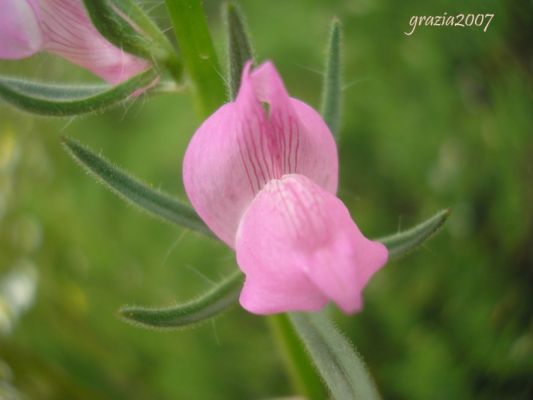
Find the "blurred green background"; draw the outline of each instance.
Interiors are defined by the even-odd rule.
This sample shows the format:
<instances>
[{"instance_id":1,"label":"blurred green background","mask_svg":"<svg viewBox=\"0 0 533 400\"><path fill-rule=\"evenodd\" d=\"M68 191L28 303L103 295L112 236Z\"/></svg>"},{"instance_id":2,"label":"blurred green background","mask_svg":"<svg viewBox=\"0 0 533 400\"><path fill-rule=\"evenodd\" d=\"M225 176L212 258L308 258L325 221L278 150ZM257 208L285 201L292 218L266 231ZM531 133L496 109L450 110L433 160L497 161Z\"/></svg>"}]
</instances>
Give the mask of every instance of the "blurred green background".
<instances>
[{"instance_id":1,"label":"blurred green background","mask_svg":"<svg viewBox=\"0 0 533 400\"><path fill-rule=\"evenodd\" d=\"M341 164L341 196L364 233L373 238L412 225L448 205L454 211L446 229L419 252L385 267L366 288L364 312L352 317L336 315L342 329L354 340L386 399L527 399L533 397L533 148L531 78L532 9L530 1L473 1L314 0L240 0L260 59L274 60L291 94L318 108L325 45L331 17L338 15L344 25L344 58L345 102L340 144ZM185 146L198 124L188 93L160 95L105 114L69 120L37 118L0 105L0 399L264 399L293 393L265 319L253 316L236 307L214 321L191 331L155 332L128 326L116 317L116 310L123 304L166 305L191 298L235 268L234 255L220 244L154 220L127 206L80 170L61 148L59 135L72 135L149 182L183 198L181 163ZM95 81L95 77L53 56L41 55L19 62L0 61L0 73L65 82ZM420 27L408 38L410 16L445 13L495 13L487 33L478 28ZM226 44L220 16L221 1L204 2L221 58ZM164 29L170 27L161 1L142 1Z\"/></svg>"}]
</instances>

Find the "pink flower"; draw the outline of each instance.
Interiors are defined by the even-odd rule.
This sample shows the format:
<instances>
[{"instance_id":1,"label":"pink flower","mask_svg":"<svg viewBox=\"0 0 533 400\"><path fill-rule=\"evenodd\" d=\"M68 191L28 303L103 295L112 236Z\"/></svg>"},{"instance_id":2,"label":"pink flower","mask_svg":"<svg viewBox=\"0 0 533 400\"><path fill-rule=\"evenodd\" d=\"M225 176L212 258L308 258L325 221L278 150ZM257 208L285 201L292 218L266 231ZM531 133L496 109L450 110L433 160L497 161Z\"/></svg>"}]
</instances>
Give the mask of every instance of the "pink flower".
<instances>
[{"instance_id":1,"label":"pink flower","mask_svg":"<svg viewBox=\"0 0 533 400\"><path fill-rule=\"evenodd\" d=\"M126 53L109 42L100 34L92 24L81 0L0 0L0 58L9 59L18 59L30 56L40 51L45 51L56 54L91 71L110 83L117 83L127 79L149 68L149 63Z\"/></svg>"},{"instance_id":2,"label":"pink flower","mask_svg":"<svg viewBox=\"0 0 533 400\"><path fill-rule=\"evenodd\" d=\"M249 63L243 72L241 88L235 101L221 107L202 124L193 137L186 152L183 167L185 189L196 211L217 236L235 250L238 264L246 277L240 300L241 305L250 312L264 314L292 311L316 311L332 300L346 313L356 312L362 308L361 292L372 275L387 262L388 252L383 244L366 239L353 221L347 208L336 196L338 176L338 159L335 141L328 128L318 113L306 104L289 96L273 64L268 61L252 71Z\"/></svg>"}]
</instances>

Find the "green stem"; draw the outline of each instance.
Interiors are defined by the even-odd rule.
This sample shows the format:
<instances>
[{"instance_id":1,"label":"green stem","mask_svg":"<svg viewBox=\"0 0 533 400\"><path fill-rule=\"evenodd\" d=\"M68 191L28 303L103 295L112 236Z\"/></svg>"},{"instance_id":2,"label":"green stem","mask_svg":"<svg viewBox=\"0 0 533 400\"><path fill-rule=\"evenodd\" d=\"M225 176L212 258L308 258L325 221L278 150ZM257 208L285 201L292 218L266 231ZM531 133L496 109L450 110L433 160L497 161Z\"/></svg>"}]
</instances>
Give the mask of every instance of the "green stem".
<instances>
[{"instance_id":1,"label":"green stem","mask_svg":"<svg viewBox=\"0 0 533 400\"><path fill-rule=\"evenodd\" d=\"M273 332L273 335L281 351L291 379L296 390L308 400L322 400L326 398L326 392L321 380L317 372L314 368L301 342L294 331L286 314L278 314L268 317L269 324Z\"/></svg>"},{"instance_id":2,"label":"green stem","mask_svg":"<svg viewBox=\"0 0 533 400\"><path fill-rule=\"evenodd\" d=\"M183 86L183 67L176 55L173 55L168 57L163 61L163 65L167 70L175 81L177 85Z\"/></svg>"},{"instance_id":3,"label":"green stem","mask_svg":"<svg viewBox=\"0 0 533 400\"><path fill-rule=\"evenodd\" d=\"M224 82L221 73L220 65L218 61L200 0L164 0L170 15L174 30L185 68L191 78L199 114L205 118L223 104L226 99Z\"/></svg>"}]
</instances>

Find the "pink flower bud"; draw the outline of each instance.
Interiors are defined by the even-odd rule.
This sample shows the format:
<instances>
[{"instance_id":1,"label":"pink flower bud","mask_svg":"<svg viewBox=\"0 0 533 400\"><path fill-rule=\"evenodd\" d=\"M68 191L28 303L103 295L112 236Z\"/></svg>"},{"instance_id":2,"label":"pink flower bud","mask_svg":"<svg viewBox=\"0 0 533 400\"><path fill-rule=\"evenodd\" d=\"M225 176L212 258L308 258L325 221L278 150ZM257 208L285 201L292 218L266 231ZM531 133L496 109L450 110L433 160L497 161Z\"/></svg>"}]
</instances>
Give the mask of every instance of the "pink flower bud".
<instances>
[{"instance_id":1,"label":"pink flower bud","mask_svg":"<svg viewBox=\"0 0 533 400\"><path fill-rule=\"evenodd\" d=\"M150 65L146 61L126 53L109 42L100 34L92 24L81 0L1 0L0 5L0 58L9 59L17 59L27 57L39 51L45 51L56 54L72 62L89 70L110 83L117 83L127 79L147 69Z\"/></svg>"},{"instance_id":2,"label":"pink flower bud","mask_svg":"<svg viewBox=\"0 0 533 400\"><path fill-rule=\"evenodd\" d=\"M240 298L241 305L250 312L264 314L292 311L317 311L331 299L346 313L356 312L362 307L361 292L372 275L387 262L388 252L381 243L370 241L362 235L343 203L335 196L338 178L338 159L335 141L328 128L318 113L306 104L289 96L273 64L267 62L251 72L249 63L245 68L239 93L235 101L221 107L202 124L193 137L186 152L183 165L184 183L189 199L200 216L219 238L236 250L237 263L247 277Z\"/></svg>"},{"instance_id":3,"label":"pink flower bud","mask_svg":"<svg viewBox=\"0 0 533 400\"><path fill-rule=\"evenodd\" d=\"M43 44L43 39L38 17L40 11L39 0L3 0L0 4L0 58L9 59L18 59L30 56L40 50Z\"/></svg>"}]
</instances>

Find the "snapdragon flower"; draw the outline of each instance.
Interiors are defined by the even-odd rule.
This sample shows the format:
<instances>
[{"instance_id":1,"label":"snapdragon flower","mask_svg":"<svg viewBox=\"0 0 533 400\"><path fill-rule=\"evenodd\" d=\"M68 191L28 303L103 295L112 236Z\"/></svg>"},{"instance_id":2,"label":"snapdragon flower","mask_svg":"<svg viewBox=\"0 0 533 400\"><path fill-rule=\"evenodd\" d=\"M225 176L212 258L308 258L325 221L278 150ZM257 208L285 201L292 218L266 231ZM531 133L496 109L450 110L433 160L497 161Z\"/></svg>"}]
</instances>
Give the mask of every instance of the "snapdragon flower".
<instances>
[{"instance_id":1,"label":"snapdragon flower","mask_svg":"<svg viewBox=\"0 0 533 400\"><path fill-rule=\"evenodd\" d=\"M246 277L240 297L240 304L251 313L268 314L291 311L316 311L332 300L346 313L358 312L362 306L362 290L372 275L387 262L388 254L386 247L363 236L346 207L336 196L338 181L338 158L336 144L330 131L318 113L305 103L289 96L273 64L267 62L252 71L250 62L244 68L240 89L235 101L224 105L208 118L195 133L187 149L183 164L183 176L186 192L193 206L204 221L217 236L235 251L238 265Z\"/></svg>"}]
</instances>

